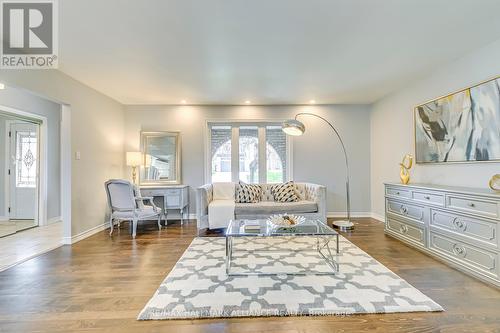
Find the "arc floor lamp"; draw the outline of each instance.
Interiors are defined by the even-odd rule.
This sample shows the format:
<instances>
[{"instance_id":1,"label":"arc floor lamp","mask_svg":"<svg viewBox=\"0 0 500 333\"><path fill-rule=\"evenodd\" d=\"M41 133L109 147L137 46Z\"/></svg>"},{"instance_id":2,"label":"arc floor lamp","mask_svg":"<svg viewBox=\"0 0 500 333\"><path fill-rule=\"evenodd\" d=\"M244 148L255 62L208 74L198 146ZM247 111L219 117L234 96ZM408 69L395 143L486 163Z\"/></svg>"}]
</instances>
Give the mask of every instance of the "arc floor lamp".
<instances>
[{"instance_id":1,"label":"arc floor lamp","mask_svg":"<svg viewBox=\"0 0 500 333\"><path fill-rule=\"evenodd\" d=\"M287 134L293 136L299 136L304 134L306 128L304 124L296 119L300 116L312 116L320 119L327 123L334 132L339 140L344 154L345 159L346 173L346 196L347 220L338 220L333 222L334 227L336 227L343 231L350 230L354 229L354 225L351 221L350 204L350 194L349 175L349 171L348 158L344 143L339 133L335 127L326 119L318 115L311 113L297 113L294 119L290 119L283 122L282 126L282 130Z\"/></svg>"}]
</instances>

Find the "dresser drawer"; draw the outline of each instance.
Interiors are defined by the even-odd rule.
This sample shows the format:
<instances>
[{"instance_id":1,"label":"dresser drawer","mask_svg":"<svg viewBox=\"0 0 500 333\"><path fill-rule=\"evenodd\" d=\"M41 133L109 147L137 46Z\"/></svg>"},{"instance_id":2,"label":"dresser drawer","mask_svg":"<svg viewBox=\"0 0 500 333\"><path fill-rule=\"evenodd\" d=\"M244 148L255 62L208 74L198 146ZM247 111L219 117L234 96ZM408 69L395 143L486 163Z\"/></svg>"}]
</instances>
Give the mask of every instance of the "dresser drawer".
<instances>
[{"instance_id":1,"label":"dresser drawer","mask_svg":"<svg viewBox=\"0 0 500 333\"><path fill-rule=\"evenodd\" d=\"M166 192L166 200L167 208L174 208L180 207L181 203L181 191L178 189L171 189Z\"/></svg>"},{"instance_id":2,"label":"dresser drawer","mask_svg":"<svg viewBox=\"0 0 500 333\"><path fill-rule=\"evenodd\" d=\"M466 243L454 240L453 239L431 231L430 236L429 245L430 249L434 250L439 253L445 254L461 264L495 277L498 276L497 270L498 260L498 254L485 250L476 247Z\"/></svg>"},{"instance_id":3,"label":"dresser drawer","mask_svg":"<svg viewBox=\"0 0 500 333\"><path fill-rule=\"evenodd\" d=\"M415 205L398 201L387 199L387 211L394 214L408 218L411 218L420 222L424 223L424 214L425 208Z\"/></svg>"},{"instance_id":4,"label":"dresser drawer","mask_svg":"<svg viewBox=\"0 0 500 333\"><path fill-rule=\"evenodd\" d=\"M411 199L411 191L409 190L391 187L386 187L386 195L394 197L399 197L404 198Z\"/></svg>"},{"instance_id":5,"label":"dresser drawer","mask_svg":"<svg viewBox=\"0 0 500 333\"><path fill-rule=\"evenodd\" d=\"M480 199L459 196L449 195L447 197L447 207L461 211L489 217L498 218L498 206L495 201L491 201Z\"/></svg>"},{"instance_id":6,"label":"dresser drawer","mask_svg":"<svg viewBox=\"0 0 500 333\"><path fill-rule=\"evenodd\" d=\"M165 193L170 196L180 196L181 194L181 189L168 189Z\"/></svg>"},{"instance_id":7,"label":"dresser drawer","mask_svg":"<svg viewBox=\"0 0 500 333\"><path fill-rule=\"evenodd\" d=\"M493 222L490 222L479 219L444 212L439 210L431 209L431 215L430 224L437 227L454 233L460 235L471 238L472 241L477 241L486 243L498 247L497 232L497 223Z\"/></svg>"},{"instance_id":8,"label":"dresser drawer","mask_svg":"<svg viewBox=\"0 0 500 333\"><path fill-rule=\"evenodd\" d=\"M162 194L158 194L158 191L146 189L141 189L141 196L146 197L152 197L161 195Z\"/></svg>"},{"instance_id":9,"label":"dresser drawer","mask_svg":"<svg viewBox=\"0 0 500 333\"><path fill-rule=\"evenodd\" d=\"M423 246L425 245L424 236L425 238L424 227L419 227L399 221L391 218L387 218L386 224L386 228L391 231L399 235L404 237L410 241Z\"/></svg>"},{"instance_id":10,"label":"dresser drawer","mask_svg":"<svg viewBox=\"0 0 500 333\"><path fill-rule=\"evenodd\" d=\"M445 204L445 197L443 194L433 193L423 191L419 191L415 190L414 192L413 190L413 199L416 201L422 202L424 203L442 206L446 205Z\"/></svg>"}]
</instances>

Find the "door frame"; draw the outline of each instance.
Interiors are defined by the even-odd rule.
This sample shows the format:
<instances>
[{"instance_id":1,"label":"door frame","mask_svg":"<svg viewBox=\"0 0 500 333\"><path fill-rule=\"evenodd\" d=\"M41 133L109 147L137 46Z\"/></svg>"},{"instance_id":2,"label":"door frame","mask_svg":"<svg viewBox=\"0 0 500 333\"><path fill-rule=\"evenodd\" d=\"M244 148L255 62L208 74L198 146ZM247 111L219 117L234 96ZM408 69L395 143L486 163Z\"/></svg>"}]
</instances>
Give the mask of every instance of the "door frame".
<instances>
[{"instance_id":1,"label":"door frame","mask_svg":"<svg viewBox=\"0 0 500 333\"><path fill-rule=\"evenodd\" d=\"M48 166L47 153L48 149L47 142L47 118L43 116L18 109L1 105L0 106L0 110L6 113L23 118L30 118L40 123L39 126L39 171L38 188L36 192L37 198L37 208L35 216L35 223L39 226L47 225L47 188ZM7 213L8 207L8 202L10 202L10 195L9 182L6 181L4 190L6 200L5 205L5 210ZM8 176L8 160L6 158L5 179L9 179ZM8 131L6 131L6 150L9 143L8 136ZM10 125L13 121L9 120L5 123Z\"/></svg>"}]
</instances>

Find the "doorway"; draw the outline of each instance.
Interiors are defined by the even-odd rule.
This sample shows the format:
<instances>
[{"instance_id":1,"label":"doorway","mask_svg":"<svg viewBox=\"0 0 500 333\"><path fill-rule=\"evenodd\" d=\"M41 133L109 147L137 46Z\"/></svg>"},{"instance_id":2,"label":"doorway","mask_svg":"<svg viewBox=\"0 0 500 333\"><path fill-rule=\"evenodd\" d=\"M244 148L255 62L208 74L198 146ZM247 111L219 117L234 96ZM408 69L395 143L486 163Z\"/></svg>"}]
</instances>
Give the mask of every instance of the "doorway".
<instances>
[{"instance_id":1,"label":"doorway","mask_svg":"<svg viewBox=\"0 0 500 333\"><path fill-rule=\"evenodd\" d=\"M0 160L3 160L4 170L3 174L4 176L3 214L0 214L0 237L7 236L39 225L39 210L40 170L40 122L33 120L21 118L12 115L0 114L0 126L4 128L4 133L5 143L4 152L0 151Z\"/></svg>"}]
</instances>

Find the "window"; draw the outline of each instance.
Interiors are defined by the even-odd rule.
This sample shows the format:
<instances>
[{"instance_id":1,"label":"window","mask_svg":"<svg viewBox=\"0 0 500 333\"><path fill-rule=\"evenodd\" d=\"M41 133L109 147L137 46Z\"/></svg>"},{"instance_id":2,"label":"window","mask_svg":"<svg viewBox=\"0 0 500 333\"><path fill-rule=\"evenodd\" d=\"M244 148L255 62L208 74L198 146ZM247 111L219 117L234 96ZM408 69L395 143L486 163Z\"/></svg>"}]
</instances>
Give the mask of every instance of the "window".
<instances>
[{"instance_id":1,"label":"window","mask_svg":"<svg viewBox=\"0 0 500 333\"><path fill-rule=\"evenodd\" d=\"M36 187L37 167L36 165L37 161L36 157L37 155L37 140L35 132L30 132L18 131L16 139L16 187L32 188Z\"/></svg>"},{"instance_id":2,"label":"window","mask_svg":"<svg viewBox=\"0 0 500 333\"><path fill-rule=\"evenodd\" d=\"M267 161L266 166L266 177L267 183L277 183L284 182L286 179L287 153L286 134L281 130L281 126L266 126L266 157Z\"/></svg>"},{"instance_id":3,"label":"window","mask_svg":"<svg viewBox=\"0 0 500 333\"><path fill-rule=\"evenodd\" d=\"M258 126L241 126L239 129L239 180L240 180L246 183L259 183L259 165L258 161L259 149Z\"/></svg>"},{"instance_id":4,"label":"window","mask_svg":"<svg viewBox=\"0 0 500 333\"><path fill-rule=\"evenodd\" d=\"M213 126L211 129L211 135L210 139L211 147L211 178L212 182L230 182L232 178L231 167L231 135L232 131L230 126Z\"/></svg>"},{"instance_id":5,"label":"window","mask_svg":"<svg viewBox=\"0 0 500 333\"><path fill-rule=\"evenodd\" d=\"M282 132L280 123L260 122L256 123L250 122L241 122L227 123L212 122L208 123L209 131L209 145L208 164L212 168L207 174L208 182L224 182L241 180L246 183L276 183L286 181L288 176L288 141L286 135Z\"/></svg>"}]
</instances>

